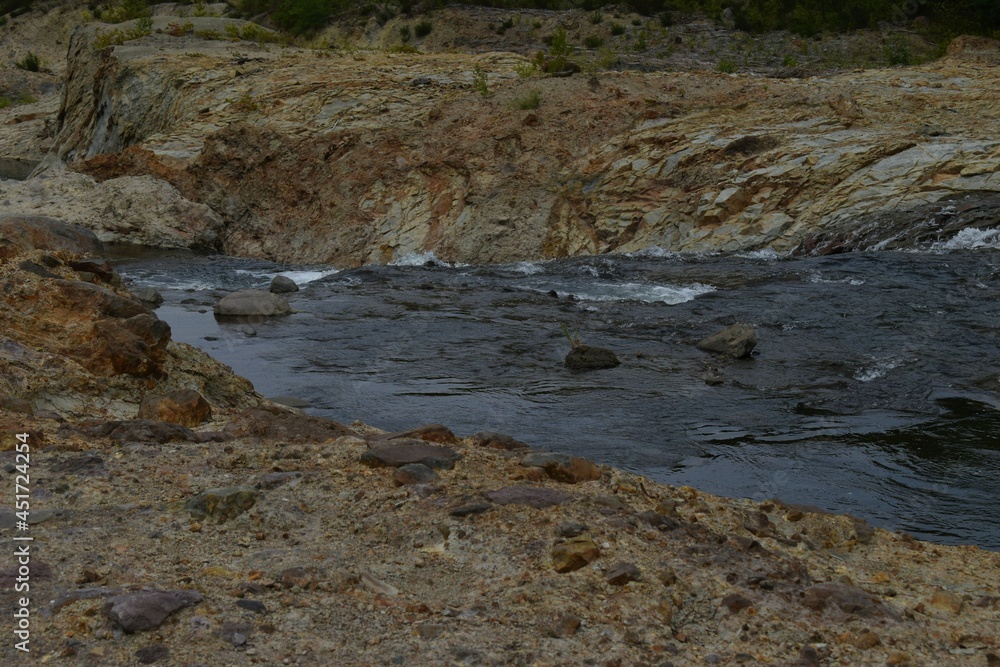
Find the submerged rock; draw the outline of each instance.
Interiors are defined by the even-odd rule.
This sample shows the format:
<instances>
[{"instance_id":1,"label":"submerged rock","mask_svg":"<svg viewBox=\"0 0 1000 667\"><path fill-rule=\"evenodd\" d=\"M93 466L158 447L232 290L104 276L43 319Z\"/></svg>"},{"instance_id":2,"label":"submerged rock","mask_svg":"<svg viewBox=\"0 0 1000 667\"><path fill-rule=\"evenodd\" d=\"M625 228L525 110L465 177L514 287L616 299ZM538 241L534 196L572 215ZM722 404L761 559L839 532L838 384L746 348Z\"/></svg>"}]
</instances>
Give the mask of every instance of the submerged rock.
<instances>
[{"instance_id":1,"label":"submerged rock","mask_svg":"<svg viewBox=\"0 0 1000 667\"><path fill-rule=\"evenodd\" d=\"M564 365L573 371L584 371L606 369L618 366L620 362L616 355L610 350L603 348L580 345L573 348L567 355L564 361Z\"/></svg>"},{"instance_id":2,"label":"submerged rock","mask_svg":"<svg viewBox=\"0 0 1000 667\"><path fill-rule=\"evenodd\" d=\"M145 304L149 304L154 306L158 306L164 302L163 296L156 290L150 287L146 287L136 291L135 294L138 299Z\"/></svg>"},{"instance_id":3,"label":"submerged rock","mask_svg":"<svg viewBox=\"0 0 1000 667\"><path fill-rule=\"evenodd\" d=\"M737 324L726 328L699 342L696 346L701 350L735 358L746 358L750 356L758 341L756 333L752 326L744 324Z\"/></svg>"},{"instance_id":4,"label":"submerged rock","mask_svg":"<svg viewBox=\"0 0 1000 667\"><path fill-rule=\"evenodd\" d=\"M279 275L273 278L270 285L269 290L272 293L287 293L299 291L299 286L291 279L285 276Z\"/></svg>"},{"instance_id":5,"label":"submerged rock","mask_svg":"<svg viewBox=\"0 0 1000 667\"><path fill-rule=\"evenodd\" d=\"M289 314L293 311L287 301L282 297L260 290L244 290L227 295L214 308L215 317L261 316L269 317Z\"/></svg>"}]
</instances>

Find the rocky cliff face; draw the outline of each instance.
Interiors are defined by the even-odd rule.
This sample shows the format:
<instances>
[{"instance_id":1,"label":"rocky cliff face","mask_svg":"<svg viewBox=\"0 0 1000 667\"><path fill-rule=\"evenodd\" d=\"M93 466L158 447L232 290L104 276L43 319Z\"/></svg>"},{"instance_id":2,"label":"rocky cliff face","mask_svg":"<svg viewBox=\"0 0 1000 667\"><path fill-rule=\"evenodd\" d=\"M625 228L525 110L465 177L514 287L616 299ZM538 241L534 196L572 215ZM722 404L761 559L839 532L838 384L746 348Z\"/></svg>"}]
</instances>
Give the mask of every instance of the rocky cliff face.
<instances>
[{"instance_id":1,"label":"rocky cliff face","mask_svg":"<svg viewBox=\"0 0 1000 667\"><path fill-rule=\"evenodd\" d=\"M199 392L222 414L262 402L248 381L233 375L230 369L190 346L171 341L170 328L127 291L109 264L94 256L101 246L92 233L48 217L0 216L0 363L0 401L18 401L27 411L78 419L110 418L134 419L143 398L186 389Z\"/></svg>"},{"instance_id":2,"label":"rocky cliff face","mask_svg":"<svg viewBox=\"0 0 1000 667\"><path fill-rule=\"evenodd\" d=\"M1000 136L994 101L1000 94L997 42L962 38L942 60L916 68L861 71L809 80L754 78L721 74L607 72L563 78L520 78L515 70L527 61L516 55L340 53L157 34L96 53L91 44L93 30L84 26L75 33L70 49L69 80L54 154L98 179L151 174L172 184L184 197L207 206L223 218L222 243L227 252L297 262L328 262L340 265L388 261L405 253L430 250L450 261L491 262L661 247L684 251L817 248L840 250L858 227L872 227L889 211L907 211L962 195L974 210L983 196L1000 191ZM488 97L472 84L475 66L487 72ZM540 102L536 109L519 110L536 91ZM873 243L886 240L877 233L865 236Z\"/></svg>"}]
</instances>

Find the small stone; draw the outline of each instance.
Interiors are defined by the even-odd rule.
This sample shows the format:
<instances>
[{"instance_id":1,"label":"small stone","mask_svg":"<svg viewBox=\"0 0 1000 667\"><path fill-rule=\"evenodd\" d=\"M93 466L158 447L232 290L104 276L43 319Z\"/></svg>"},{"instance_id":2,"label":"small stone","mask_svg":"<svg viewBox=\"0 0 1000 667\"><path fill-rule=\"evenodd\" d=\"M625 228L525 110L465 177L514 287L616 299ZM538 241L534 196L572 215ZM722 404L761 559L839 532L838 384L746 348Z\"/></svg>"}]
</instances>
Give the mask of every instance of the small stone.
<instances>
[{"instance_id":1,"label":"small stone","mask_svg":"<svg viewBox=\"0 0 1000 667\"><path fill-rule=\"evenodd\" d=\"M190 532L194 532L197 533L202 531L203 526L200 522L195 521L190 524L189 528Z\"/></svg>"},{"instance_id":2,"label":"small stone","mask_svg":"<svg viewBox=\"0 0 1000 667\"><path fill-rule=\"evenodd\" d=\"M230 643L234 646L241 646L246 644L253 626L246 622L225 621L217 634L222 639Z\"/></svg>"},{"instance_id":3,"label":"small stone","mask_svg":"<svg viewBox=\"0 0 1000 667\"><path fill-rule=\"evenodd\" d=\"M509 451L526 450L531 448L528 445L515 439L511 436L505 434L494 432L485 431L476 433L471 437L473 446L490 448Z\"/></svg>"},{"instance_id":4,"label":"small stone","mask_svg":"<svg viewBox=\"0 0 1000 667\"><path fill-rule=\"evenodd\" d=\"M622 562L614 565L608 570L605 576L605 580L610 584L616 586L623 586L627 583L641 579L641 572L635 564Z\"/></svg>"},{"instance_id":5,"label":"small stone","mask_svg":"<svg viewBox=\"0 0 1000 667\"><path fill-rule=\"evenodd\" d=\"M149 287L139 289L135 293L136 297L145 304L153 305L155 307L161 305L164 301L163 297L156 289Z\"/></svg>"},{"instance_id":6,"label":"small stone","mask_svg":"<svg viewBox=\"0 0 1000 667\"><path fill-rule=\"evenodd\" d=\"M600 555L600 551L589 535L581 535L554 546L551 553L554 571L561 573L566 573L581 569L596 560Z\"/></svg>"},{"instance_id":7,"label":"small stone","mask_svg":"<svg viewBox=\"0 0 1000 667\"><path fill-rule=\"evenodd\" d=\"M526 505L539 509L567 502L572 499L571 495L560 490L528 486L511 486L488 492L484 495L493 502L502 505Z\"/></svg>"},{"instance_id":8,"label":"small stone","mask_svg":"<svg viewBox=\"0 0 1000 667\"><path fill-rule=\"evenodd\" d=\"M869 629L865 629L858 633L851 639L851 643L856 647L862 650L867 650L879 645L881 642L879 636L873 631Z\"/></svg>"},{"instance_id":9,"label":"small stone","mask_svg":"<svg viewBox=\"0 0 1000 667\"><path fill-rule=\"evenodd\" d=\"M103 613L128 633L153 629L162 624L172 612L202 602L203 596L196 591L188 590L160 591L147 590L139 592L112 596L107 599Z\"/></svg>"},{"instance_id":10,"label":"small stone","mask_svg":"<svg viewBox=\"0 0 1000 667\"><path fill-rule=\"evenodd\" d=\"M737 614L744 609L752 606L753 602L749 599L737 593L733 593L723 597L721 604L733 614Z\"/></svg>"},{"instance_id":11,"label":"small stone","mask_svg":"<svg viewBox=\"0 0 1000 667\"><path fill-rule=\"evenodd\" d=\"M252 326L245 324L239 326L238 330L246 336L252 337L257 335L257 330Z\"/></svg>"},{"instance_id":12,"label":"small stone","mask_svg":"<svg viewBox=\"0 0 1000 667\"><path fill-rule=\"evenodd\" d=\"M396 597L400 591L391 585L376 578L369 572L362 569L359 573L359 577L361 585L368 590L373 593L389 597Z\"/></svg>"},{"instance_id":13,"label":"small stone","mask_svg":"<svg viewBox=\"0 0 1000 667\"><path fill-rule=\"evenodd\" d=\"M556 532L559 537L570 538L580 535L588 531L587 525L579 522L564 522L557 526Z\"/></svg>"},{"instance_id":14,"label":"small stone","mask_svg":"<svg viewBox=\"0 0 1000 667\"><path fill-rule=\"evenodd\" d=\"M417 633L420 638L426 640L435 639L439 637L445 632L446 628L444 625L432 623L424 623L417 626Z\"/></svg>"},{"instance_id":15,"label":"small stone","mask_svg":"<svg viewBox=\"0 0 1000 667\"><path fill-rule=\"evenodd\" d=\"M152 664L169 656L170 652L168 648L163 644L157 643L138 649L135 653L136 658L140 664Z\"/></svg>"},{"instance_id":16,"label":"small stone","mask_svg":"<svg viewBox=\"0 0 1000 667\"><path fill-rule=\"evenodd\" d=\"M314 590L318 587L321 576L320 571L313 567L308 567L294 566L285 569L278 573L275 579L280 583L282 588L287 589L291 589L297 587L300 589L310 591Z\"/></svg>"},{"instance_id":17,"label":"small stone","mask_svg":"<svg viewBox=\"0 0 1000 667\"><path fill-rule=\"evenodd\" d=\"M248 611L259 614L266 614L267 610L264 604L258 600L246 599L241 599L236 602L237 606Z\"/></svg>"},{"instance_id":18,"label":"small stone","mask_svg":"<svg viewBox=\"0 0 1000 667\"><path fill-rule=\"evenodd\" d=\"M399 486L417 484L430 484L440 480L440 476L431 468L421 463L410 463L397 468L393 476L396 485Z\"/></svg>"},{"instance_id":19,"label":"small stone","mask_svg":"<svg viewBox=\"0 0 1000 667\"><path fill-rule=\"evenodd\" d=\"M758 341L755 330L751 326L744 324L738 324L729 327L699 342L696 346L701 350L736 358L746 358L750 356Z\"/></svg>"},{"instance_id":20,"label":"small stone","mask_svg":"<svg viewBox=\"0 0 1000 667\"><path fill-rule=\"evenodd\" d=\"M452 469L456 460L462 457L451 448L442 446L432 445L413 440L413 444L395 444L378 446L368 450L360 458L361 463L373 467L388 466L397 468L412 463L420 463L431 468Z\"/></svg>"},{"instance_id":21,"label":"small stone","mask_svg":"<svg viewBox=\"0 0 1000 667\"><path fill-rule=\"evenodd\" d=\"M211 419L212 415L211 406L203 396L194 390L182 390L161 396L150 396L145 398L139 406L138 419L146 419L175 424L188 427L197 426Z\"/></svg>"},{"instance_id":22,"label":"small stone","mask_svg":"<svg viewBox=\"0 0 1000 667\"><path fill-rule=\"evenodd\" d=\"M256 501L258 491L252 487L238 486L210 489L202 492L187 502L185 507L193 517L199 520L210 518L221 524L239 515L253 507Z\"/></svg>"},{"instance_id":23,"label":"small stone","mask_svg":"<svg viewBox=\"0 0 1000 667\"><path fill-rule=\"evenodd\" d=\"M596 465L586 459L558 453L533 453L523 458L520 465L528 467L539 467L545 470L547 475L557 481L572 484L587 481L598 480L601 476L601 471Z\"/></svg>"},{"instance_id":24,"label":"small stone","mask_svg":"<svg viewBox=\"0 0 1000 667\"><path fill-rule=\"evenodd\" d=\"M492 509L492 505L485 503L474 503L470 504L462 505L451 510L449 515L457 517L464 517L476 514L480 514Z\"/></svg>"},{"instance_id":25,"label":"small stone","mask_svg":"<svg viewBox=\"0 0 1000 667\"><path fill-rule=\"evenodd\" d=\"M802 599L803 605L816 611L827 609L831 603L846 613L864 616L878 616L895 615L895 613L883 603L870 594L860 589L850 585L838 582L824 582L808 587Z\"/></svg>"},{"instance_id":26,"label":"small stone","mask_svg":"<svg viewBox=\"0 0 1000 667\"><path fill-rule=\"evenodd\" d=\"M284 471L282 472L275 472L263 474L254 486L259 489L273 489L283 484L288 481L301 477L303 473L300 471Z\"/></svg>"},{"instance_id":27,"label":"small stone","mask_svg":"<svg viewBox=\"0 0 1000 667\"><path fill-rule=\"evenodd\" d=\"M291 279L285 276L277 275L272 280L270 284L269 291L272 293L289 293L299 291L299 286Z\"/></svg>"},{"instance_id":28,"label":"small stone","mask_svg":"<svg viewBox=\"0 0 1000 667\"><path fill-rule=\"evenodd\" d=\"M956 615L960 613L964 605L964 601L962 597L953 592L942 589L938 589L926 603L938 609Z\"/></svg>"},{"instance_id":29,"label":"small stone","mask_svg":"<svg viewBox=\"0 0 1000 667\"><path fill-rule=\"evenodd\" d=\"M550 635L557 638L573 637L577 632L581 624L582 619L574 614L570 613L565 613L558 617L555 621L550 630Z\"/></svg>"},{"instance_id":30,"label":"small stone","mask_svg":"<svg viewBox=\"0 0 1000 667\"><path fill-rule=\"evenodd\" d=\"M615 354L608 349L583 345L579 345L572 348L565 358L564 365L572 371L586 371L608 369L618 366L620 362Z\"/></svg>"}]
</instances>

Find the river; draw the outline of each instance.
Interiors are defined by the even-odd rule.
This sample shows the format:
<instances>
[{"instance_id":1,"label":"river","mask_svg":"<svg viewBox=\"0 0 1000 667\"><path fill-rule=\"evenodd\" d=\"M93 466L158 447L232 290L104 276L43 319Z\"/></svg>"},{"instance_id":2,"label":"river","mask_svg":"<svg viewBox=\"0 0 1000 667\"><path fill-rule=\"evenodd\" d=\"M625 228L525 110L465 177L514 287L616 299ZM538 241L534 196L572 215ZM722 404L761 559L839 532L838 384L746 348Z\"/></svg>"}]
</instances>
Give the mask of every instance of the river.
<instances>
[{"instance_id":1,"label":"river","mask_svg":"<svg viewBox=\"0 0 1000 667\"><path fill-rule=\"evenodd\" d=\"M858 252L824 257L784 258L769 252L729 255L681 255L654 248L645 252L493 266L450 266L429 255L405 257L394 265L342 270L173 251L112 247L114 262L133 288L152 286L166 297L157 314L171 325L175 339L200 347L247 378L266 396L291 395L310 402L309 412L347 423L358 420L392 430L441 421L462 436L481 430L504 431L540 449L570 452L672 484L687 484L716 494L786 501L862 517L874 524L945 544L973 544L1000 551L1000 369L1000 233L968 229L954 239L905 252ZM303 289L287 297L298 313L248 325L216 322L210 307L232 289L265 288L278 272L296 280ZM726 361L697 350L696 341L737 321L755 325L760 341L751 360ZM615 369L579 374L561 366L569 345L563 325L587 344L612 348L623 362Z\"/></svg>"}]
</instances>

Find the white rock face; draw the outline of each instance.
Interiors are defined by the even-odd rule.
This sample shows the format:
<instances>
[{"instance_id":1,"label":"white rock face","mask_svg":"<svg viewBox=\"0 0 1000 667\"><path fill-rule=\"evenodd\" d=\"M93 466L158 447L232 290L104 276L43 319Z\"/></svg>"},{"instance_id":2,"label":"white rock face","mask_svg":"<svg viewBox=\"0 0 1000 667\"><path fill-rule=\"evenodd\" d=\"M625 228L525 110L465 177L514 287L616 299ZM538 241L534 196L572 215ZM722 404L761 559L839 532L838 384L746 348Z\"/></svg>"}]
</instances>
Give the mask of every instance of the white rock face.
<instances>
[{"instance_id":1,"label":"white rock face","mask_svg":"<svg viewBox=\"0 0 1000 667\"><path fill-rule=\"evenodd\" d=\"M152 176L124 176L99 183L89 176L64 170L50 170L40 176L24 181L0 181L0 214L11 213L50 216L91 229L102 242L122 242L169 248L220 249L223 220L206 205L188 201L169 183Z\"/></svg>"}]
</instances>

